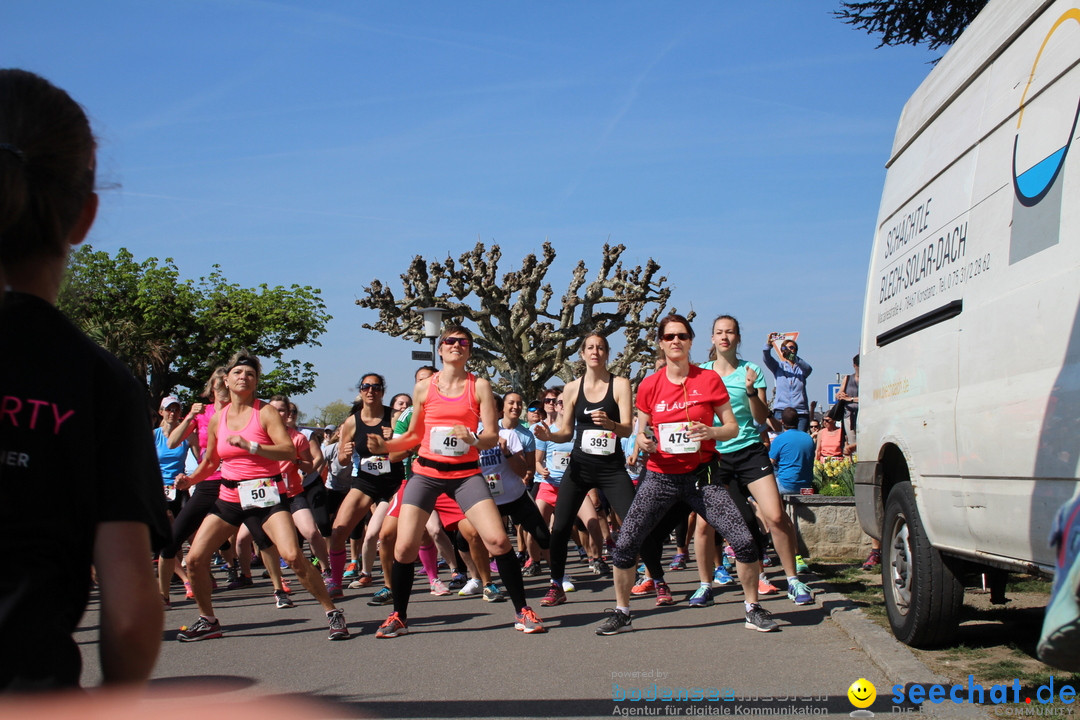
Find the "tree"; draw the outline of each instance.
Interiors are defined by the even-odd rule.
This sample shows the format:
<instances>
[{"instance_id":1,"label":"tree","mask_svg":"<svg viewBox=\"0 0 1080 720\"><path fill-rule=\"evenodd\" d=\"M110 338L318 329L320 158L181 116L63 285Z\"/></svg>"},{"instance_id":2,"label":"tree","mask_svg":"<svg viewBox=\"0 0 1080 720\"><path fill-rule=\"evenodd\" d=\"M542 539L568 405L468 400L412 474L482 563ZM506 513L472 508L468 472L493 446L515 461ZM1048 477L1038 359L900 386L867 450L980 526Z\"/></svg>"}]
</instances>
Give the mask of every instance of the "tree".
<instances>
[{"instance_id":1,"label":"tree","mask_svg":"<svg viewBox=\"0 0 1080 720\"><path fill-rule=\"evenodd\" d=\"M248 288L228 283L217 264L199 281L181 280L173 259L149 258L140 263L123 247L113 256L85 245L71 254L67 275L58 299L58 307L92 338L124 362L147 387L152 403L176 389L185 401L200 392L213 369L226 362L234 351L245 347L274 366L260 379L260 394L302 394L313 389L316 376L312 364L284 358L285 351L298 346L317 345L329 319L318 289L300 285Z\"/></svg>"},{"instance_id":2,"label":"tree","mask_svg":"<svg viewBox=\"0 0 1080 720\"><path fill-rule=\"evenodd\" d=\"M323 427L328 424L333 424L339 426L349 416L351 408L350 404L341 400L335 400L322 407L317 407L308 417L306 424L314 426Z\"/></svg>"},{"instance_id":3,"label":"tree","mask_svg":"<svg viewBox=\"0 0 1080 720\"><path fill-rule=\"evenodd\" d=\"M493 380L497 391L515 390L533 399L553 376L568 382L579 374L577 356L585 336L592 331L607 337L622 329L626 346L611 360L611 372L638 380L653 367L656 322L666 310L671 291L664 276L658 277L659 266L651 257L644 267L624 268L620 258L626 246L604 244L599 270L587 285L585 261L579 261L557 308L551 306L555 291L543 280L556 254L550 243L544 242L542 258L529 253L522 262L521 269L499 275L500 246L480 243L454 261L450 256L442 263L416 256L402 277L403 296L400 300L378 278L364 289L366 295L355 302L362 307L378 311L379 321L362 326L378 332L419 341L424 337L422 318L415 310L435 306L446 308L448 322L471 322L479 329L470 360L470 369Z\"/></svg>"},{"instance_id":4,"label":"tree","mask_svg":"<svg viewBox=\"0 0 1080 720\"><path fill-rule=\"evenodd\" d=\"M881 42L879 46L908 44L917 45L924 43L932 50L952 44L986 4L987 0L872 0L856 2L841 2L841 9L833 14L843 21L872 35L881 35Z\"/></svg>"}]
</instances>

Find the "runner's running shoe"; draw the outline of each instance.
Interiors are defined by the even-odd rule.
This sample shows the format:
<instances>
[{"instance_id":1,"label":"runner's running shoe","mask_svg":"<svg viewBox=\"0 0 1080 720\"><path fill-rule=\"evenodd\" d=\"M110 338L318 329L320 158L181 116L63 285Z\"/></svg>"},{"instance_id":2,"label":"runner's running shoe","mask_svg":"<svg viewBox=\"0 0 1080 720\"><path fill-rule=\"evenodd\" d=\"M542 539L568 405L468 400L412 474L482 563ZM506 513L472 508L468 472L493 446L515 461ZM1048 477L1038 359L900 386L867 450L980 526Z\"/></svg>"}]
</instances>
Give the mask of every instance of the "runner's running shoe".
<instances>
[{"instance_id":1,"label":"runner's running shoe","mask_svg":"<svg viewBox=\"0 0 1080 720\"><path fill-rule=\"evenodd\" d=\"M447 585L437 578L431 582L430 589L430 594L437 596L444 596L452 594Z\"/></svg>"},{"instance_id":2,"label":"runner's running shoe","mask_svg":"<svg viewBox=\"0 0 1080 720\"><path fill-rule=\"evenodd\" d=\"M478 595L482 593L482 586L479 578L470 578L458 592L458 596L467 596Z\"/></svg>"},{"instance_id":3,"label":"runner's running shoe","mask_svg":"<svg viewBox=\"0 0 1080 720\"><path fill-rule=\"evenodd\" d=\"M631 594L635 596L642 596L650 594L655 590L655 584L652 578L644 577L638 579L638 582L631 588Z\"/></svg>"},{"instance_id":4,"label":"runner's running shoe","mask_svg":"<svg viewBox=\"0 0 1080 720\"><path fill-rule=\"evenodd\" d=\"M614 609L608 611L608 616L595 631L597 635L612 635L632 631L632 616Z\"/></svg>"},{"instance_id":5,"label":"runner's running shoe","mask_svg":"<svg viewBox=\"0 0 1080 720\"><path fill-rule=\"evenodd\" d=\"M274 590L274 596L276 600L276 607L279 609L286 609L295 607L294 603L289 596L289 595L279 590Z\"/></svg>"},{"instance_id":6,"label":"runner's running shoe","mask_svg":"<svg viewBox=\"0 0 1080 720\"><path fill-rule=\"evenodd\" d=\"M387 619L378 629L376 633L376 638L394 638L408 633L408 629L406 624L399 616L397 612L393 612Z\"/></svg>"},{"instance_id":7,"label":"runner's running shoe","mask_svg":"<svg viewBox=\"0 0 1080 720\"><path fill-rule=\"evenodd\" d=\"M666 582L661 581L655 583L656 595L656 606L665 606L674 605L675 601Z\"/></svg>"},{"instance_id":8,"label":"runner's running shoe","mask_svg":"<svg viewBox=\"0 0 1080 720\"><path fill-rule=\"evenodd\" d=\"M683 553L677 553L673 558L669 565L669 569L674 570L685 570L686 568L687 555Z\"/></svg>"},{"instance_id":9,"label":"runner's running shoe","mask_svg":"<svg viewBox=\"0 0 1080 720\"><path fill-rule=\"evenodd\" d=\"M713 595L711 587L705 586L700 586L690 598L688 603L690 608L701 608L713 605L714 601Z\"/></svg>"},{"instance_id":10,"label":"runner's running shoe","mask_svg":"<svg viewBox=\"0 0 1080 720\"><path fill-rule=\"evenodd\" d=\"M546 632L541 620L529 606L525 606L516 615L515 629L522 631L527 634L540 633Z\"/></svg>"},{"instance_id":11,"label":"runner's running shoe","mask_svg":"<svg viewBox=\"0 0 1080 720\"><path fill-rule=\"evenodd\" d=\"M758 585L758 591L759 595L775 595L780 593L779 588L778 588L763 577L760 577Z\"/></svg>"},{"instance_id":12,"label":"runner's running shoe","mask_svg":"<svg viewBox=\"0 0 1080 720\"><path fill-rule=\"evenodd\" d=\"M713 586L720 587L727 585L734 584L735 580L724 567L722 564L716 567L713 577Z\"/></svg>"},{"instance_id":13,"label":"runner's running shoe","mask_svg":"<svg viewBox=\"0 0 1080 720\"><path fill-rule=\"evenodd\" d=\"M796 573L805 573L809 571L809 568L803 557L800 555L795 555L796 569Z\"/></svg>"},{"instance_id":14,"label":"runner's running shoe","mask_svg":"<svg viewBox=\"0 0 1080 720\"><path fill-rule=\"evenodd\" d=\"M567 601L566 595L560 584L555 583L551 583L547 593L540 603L541 606L548 607L559 605Z\"/></svg>"},{"instance_id":15,"label":"runner's running shoe","mask_svg":"<svg viewBox=\"0 0 1080 720\"><path fill-rule=\"evenodd\" d=\"M769 632L777 630L779 626L776 621L772 619L771 614L755 602L745 614L745 628L759 631L760 632Z\"/></svg>"},{"instance_id":16,"label":"runner's running shoe","mask_svg":"<svg viewBox=\"0 0 1080 720\"><path fill-rule=\"evenodd\" d=\"M528 558L523 566L522 575L526 577L531 577L539 575L541 570L540 566L540 562L534 562L532 558Z\"/></svg>"},{"instance_id":17,"label":"runner's running shoe","mask_svg":"<svg viewBox=\"0 0 1080 720\"><path fill-rule=\"evenodd\" d=\"M182 626L177 634L177 639L182 642L190 642L208 639L220 638L222 635L220 624L216 619L212 622L208 620L204 617L200 616L192 626Z\"/></svg>"},{"instance_id":18,"label":"runner's running shoe","mask_svg":"<svg viewBox=\"0 0 1080 720\"><path fill-rule=\"evenodd\" d=\"M505 598L494 583L490 583L483 588L483 597L486 602L501 602L505 601Z\"/></svg>"},{"instance_id":19,"label":"runner's running shoe","mask_svg":"<svg viewBox=\"0 0 1080 720\"><path fill-rule=\"evenodd\" d=\"M799 580L793 580L788 583L787 597L797 605L805 605L812 604L814 600L811 589L806 584Z\"/></svg>"},{"instance_id":20,"label":"runner's running shoe","mask_svg":"<svg viewBox=\"0 0 1080 720\"><path fill-rule=\"evenodd\" d=\"M351 580L356 578L359 571L358 563L354 562L349 562L345 567L343 575L343 579L347 579Z\"/></svg>"},{"instance_id":21,"label":"runner's running shoe","mask_svg":"<svg viewBox=\"0 0 1080 720\"><path fill-rule=\"evenodd\" d=\"M335 600L344 598L344 593L340 584L331 581L326 583L326 588L330 598Z\"/></svg>"},{"instance_id":22,"label":"runner's running shoe","mask_svg":"<svg viewBox=\"0 0 1080 720\"><path fill-rule=\"evenodd\" d=\"M367 603L370 606L380 606L393 604L393 595L390 588L384 587L377 591Z\"/></svg>"},{"instance_id":23,"label":"runner's running shoe","mask_svg":"<svg viewBox=\"0 0 1080 720\"><path fill-rule=\"evenodd\" d=\"M564 592L574 592L576 589L574 584L569 576L564 576L561 583Z\"/></svg>"},{"instance_id":24,"label":"runner's running shoe","mask_svg":"<svg viewBox=\"0 0 1080 720\"><path fill-rule=\"evenodd\" d=\"M191 584L190 582L184 582L185 594L186 599L193 599L194 595Z\"/></svg>"},{"instance_id":25,"label":"runner's running shoe","mask_svg":"<svg viewBox=\"0 0 1080 720\"><path fill-rule=\"evenodd\" d=\"M333 641L348 639L350 636L342 609L335 609L327 613L327 617L329 624L329 630L328 639Z\"/></svg>"}]
</instances>

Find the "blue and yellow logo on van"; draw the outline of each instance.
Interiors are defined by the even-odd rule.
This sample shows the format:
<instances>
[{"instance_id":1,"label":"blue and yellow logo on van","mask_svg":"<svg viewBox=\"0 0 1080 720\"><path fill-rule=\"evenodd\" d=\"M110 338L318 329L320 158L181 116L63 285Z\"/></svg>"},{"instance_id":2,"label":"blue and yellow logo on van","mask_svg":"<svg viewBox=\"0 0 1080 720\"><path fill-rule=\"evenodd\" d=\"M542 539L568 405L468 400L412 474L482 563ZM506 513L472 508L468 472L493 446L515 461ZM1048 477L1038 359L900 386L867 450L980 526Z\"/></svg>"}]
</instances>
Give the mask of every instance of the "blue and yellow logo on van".
<instances>
[{"instance_id":1,"label":"blue and yellow logo on van","mask_svg":"<svg viewBox=\"0 0 1080 720\"><path fill-rule=\"evenodd\" d=\"M1059 16L1045 36L1035 57L1020 100L1012 158L1012 182L1015 200L1009 262L1012 264L1059 243L1061 210L1065 163L1080 117L1080 85L1063 72L1075 61L1076 42L1080 34L1080 9L1071 8Z\"/></svg>"}]
</instances>

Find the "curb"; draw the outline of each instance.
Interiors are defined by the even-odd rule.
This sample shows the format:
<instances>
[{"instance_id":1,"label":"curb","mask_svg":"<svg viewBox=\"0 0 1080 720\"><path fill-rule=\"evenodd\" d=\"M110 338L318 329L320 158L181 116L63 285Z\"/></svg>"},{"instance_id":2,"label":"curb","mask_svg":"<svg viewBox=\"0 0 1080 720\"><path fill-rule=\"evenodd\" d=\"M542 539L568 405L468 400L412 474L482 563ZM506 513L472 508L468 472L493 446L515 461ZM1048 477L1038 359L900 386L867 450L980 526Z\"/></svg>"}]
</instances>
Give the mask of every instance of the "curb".
<instances>
[{"instance_id":1,"label":"curb","mask_svg":"<svg viewBox=\"0 0 1080 720\"><path fill-rule=\"evenodd\" d=\"M906 646L901 643L891 634L871 619L846 596L829 589L816 598L828 612L830 619L846 632L891 683L905 685L909 683L952 685L953 681L932 671ZM918 712L923 715L937 717L992 718L977 705L947 703L937 704L925 702L919 706Z\"/></svg>"}]
</instances>

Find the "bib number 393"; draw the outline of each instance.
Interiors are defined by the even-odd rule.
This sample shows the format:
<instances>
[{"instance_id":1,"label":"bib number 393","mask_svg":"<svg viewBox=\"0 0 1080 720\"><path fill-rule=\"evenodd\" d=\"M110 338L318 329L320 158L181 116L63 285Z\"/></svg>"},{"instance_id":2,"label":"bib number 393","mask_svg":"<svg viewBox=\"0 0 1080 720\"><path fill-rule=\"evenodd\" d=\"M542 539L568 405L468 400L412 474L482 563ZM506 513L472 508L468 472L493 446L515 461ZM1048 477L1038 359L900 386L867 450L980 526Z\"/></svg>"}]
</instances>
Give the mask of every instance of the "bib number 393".
<instances>
[{"instance_id":1,"label":"bib number 393","mask_svg":"<svg viewBox=\"0 0 1080 720\"><path fill-rule=\"evenodd\" d=\"M242 509L268 508L280 503L280 496L275 481L268 478L239 481L237 488Z\"/></svg>"},{"instance_id":2,"label":"bib number 393","mask_svg":"<svg viewBox=\"0 0 1080 720\"><path fill-rule=\"evenodd\" d=\"M455 436L452 434L453 428L442 426L432 428L429 443L431 451L436 454L451 457L459 457L465 455L468 451L470 446L466 444L464 440Z\"/></svg>"},{"instance_id":3,"label":"bib number 393","mask_svg":"<svg viewBox=\"0 0 1080 720\"><path fill-rule=\"evenodd\" d=\"M681 422L679 423L665 423L658 426L659 449L668 454L686 454L699 452L700 442L690 439L690 423Z\"/></svg>"},{"instance_id":4,"label":"bib number 393","mask_svg":"<svg viewBox=\"0 0 1080 720\"><path fill-rule=\"evenodd\" d=\"M581 449L586 454L605 456L611 455L615 452L617 441L616 434L612 431L593 429L587 429L582 432Z\"/></svg>"}]
</instances>

